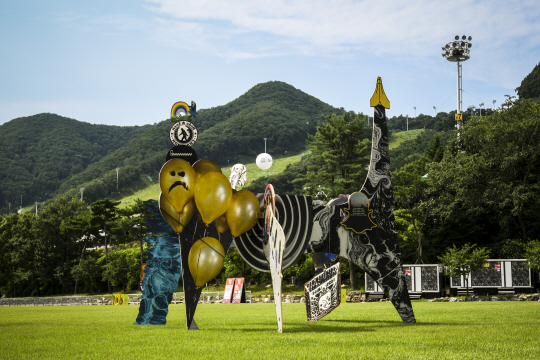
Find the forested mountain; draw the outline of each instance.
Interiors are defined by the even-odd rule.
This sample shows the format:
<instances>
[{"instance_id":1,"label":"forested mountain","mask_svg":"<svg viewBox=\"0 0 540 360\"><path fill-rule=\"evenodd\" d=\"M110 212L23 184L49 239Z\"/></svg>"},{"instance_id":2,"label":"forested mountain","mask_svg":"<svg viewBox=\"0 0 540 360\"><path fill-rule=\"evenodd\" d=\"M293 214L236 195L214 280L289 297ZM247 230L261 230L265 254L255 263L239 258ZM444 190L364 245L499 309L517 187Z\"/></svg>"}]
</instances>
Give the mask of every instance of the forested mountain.
<instances>
[{"instance_id":1,"label":"forested mountain","mask_svg":"<svg viewBox=\"0 0 540 360\"><path fill-rule=\"evenodd\" d=\"M10 202L12 210L19 205L23 194L23 205L50 198L59 191L63 182L84 170L90 165L96 163L148 129L150 125L139 127L125 127L101 125L94 125L52 114L44 113L28 117L18 118L0 126L0 208L7 209Z\"/></svg>"},{"instance_id":2,"label":"forested mountain","mask_svg":"<svg viewBox=\"0 0 540 360\"><path fill-rule=\"evenodd\" d=\"M277 81L273 81L257 85L235 100L223 106L202 110L194 122L198 127L204 131L194 147L198 153L200 157L207 157L221 164L226 164L228 159L232 163L240 160L242 156L256 157L260 153L264 151L264 143L263 138L267 138L267 148L269 152L278 153L300 151L305 148L307 136L315 134L317 123L324 121L326 115L343 113L344 109L337 109L285 83Z\"/></svg>"},{"instance_id":3,"label":"forested mountain","mask_svg":"<svg viewBox=\"0 0 540 360\"><path fill-rule=\"evenodd\" d=\"M137 187L149 175L154 181L165 160L166 153L172 146L168 136L172 123L168 120L141 127L121 127L89 124L51 114L41 114L17 119L0 126L0 178L2 182L0 204L0 212L7 213L8 203L20 205L20 195L23 195L23 205L49 199L55 194L63 193L75 197L84 186L84 199L90 202L113 195L116 191L116 168L119 168L119 191L125 194ZM238 98L223 106L199 110L199 115L192 120L199 130L199 138L194 147L200 158L207 157L221 164L233 163L245 159L254 159L256 155L264 151L263 138L267 138L267 150L272 153L295 152L304 150L308 134L314 134L318 122L323 121L326 115L343 113L343 109L335 108L283 82L274 81L256 85Z\"/></svg>"}]
</instances>

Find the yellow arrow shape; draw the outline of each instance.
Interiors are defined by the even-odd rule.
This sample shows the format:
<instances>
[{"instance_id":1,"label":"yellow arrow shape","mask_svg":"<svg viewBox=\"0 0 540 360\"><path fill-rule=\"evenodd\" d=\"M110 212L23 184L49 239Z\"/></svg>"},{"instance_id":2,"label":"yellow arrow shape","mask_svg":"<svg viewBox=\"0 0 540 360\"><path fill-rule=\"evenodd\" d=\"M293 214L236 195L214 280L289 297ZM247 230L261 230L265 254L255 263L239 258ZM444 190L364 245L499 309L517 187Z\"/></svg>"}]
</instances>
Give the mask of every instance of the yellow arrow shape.
<instances>
[{"instance_id":1,"label":"yellow arrow shape","mask_svg":"<svg viewBox=\"0 0 540 360\"><path fill-rule=\"evenodd\" d=\"M387 109L390 109L390 103L384 91L382 83L381 77L377 77L377 83L375 91L370 101L370 107L374 107L380 104L381 105Z\"/></svg>"}]
</instances>

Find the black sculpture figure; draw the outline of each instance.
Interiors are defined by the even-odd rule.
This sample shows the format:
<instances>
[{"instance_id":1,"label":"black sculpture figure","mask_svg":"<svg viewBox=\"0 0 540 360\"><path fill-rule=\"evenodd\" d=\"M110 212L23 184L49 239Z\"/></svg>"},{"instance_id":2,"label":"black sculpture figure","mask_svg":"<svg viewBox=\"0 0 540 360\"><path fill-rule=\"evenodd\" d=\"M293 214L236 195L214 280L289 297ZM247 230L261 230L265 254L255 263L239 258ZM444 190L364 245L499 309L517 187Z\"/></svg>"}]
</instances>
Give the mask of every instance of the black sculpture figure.
<instances>
[{"instance_id":1,"label":"black sculpture figure","mask_svg":"<svg viewBox=\"0 0 540 360\"><path fill-rule=\"evenodd\" d=\"M185 299L185 307L187 327L188 330L199 330L194 318L195 311L202 291L202 287L197 287L188 266L188 259L191 248L198 239L205 237L213 237L219 240L226 254L233 240L230 229L219 235L214 225L209 226L200 221L193 219L178 237L180 245L180 256L182 264L187 264L182 266L182 276Z\"/></svg>"},{"instance_id":2,"label":"black sculpture figure","mask_svg":"<svg viewBox=\"0 0 540 360\"><path fill-rule=\"evenodd\" d=\"M371 161L367 177L361 191L349 197L349 203L335 206L317 206L313 208L311 233L305 252L334 254L349 259L364 270L384 291L386 297L390 299L404 322L411 323L416 322L407 289L406 278L402 265L395 223L389 152L385 108L389 108L389 102L384 92L381 79L378 78L375 92L371 100L371 105L374 109ZM259 235L255 233L255 229L241 236L236 242L240 254L253 267L262 271L267 271L266 259L255 250ZM304 248L304 237L298 236L294 238L287 238L287 247ZM290 217L292 213L279 214L284 218ZM302 200L296 199L295 205L302 204ZM284 260L283 267L293 266L293 262L286 265ZM351 199L358 204L351 204ZM288 195L280 195L285 199ZM281 223L280 216L276 216ZM360 211L355 212L354 208Z\"/></svg>"}]
</instances>

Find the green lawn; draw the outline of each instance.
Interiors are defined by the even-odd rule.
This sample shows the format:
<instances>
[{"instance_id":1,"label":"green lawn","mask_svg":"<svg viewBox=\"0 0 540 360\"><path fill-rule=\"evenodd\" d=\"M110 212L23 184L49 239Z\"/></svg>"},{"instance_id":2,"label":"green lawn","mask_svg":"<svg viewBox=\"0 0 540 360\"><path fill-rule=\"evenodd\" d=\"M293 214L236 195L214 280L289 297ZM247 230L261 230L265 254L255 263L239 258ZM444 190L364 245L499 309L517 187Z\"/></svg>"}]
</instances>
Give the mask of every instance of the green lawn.
<instances>
[{"instance_id":1,"label":"green lawn","mask_svg":"<svg viewBox=\"0 0 540 360\"><path fill-rule=\"evenodd\" d=\"M349 303L340 305L334 312L318 322L306 322L305 304L283 304L284 334L277 334L274 304L200 304L195 317L201 331L189 331L185 329L184 305L171 305L167 326L133 326L139 306L106 306L6 307L0 308L0 359L165 359L221 359L225 358L242 359L357 359L493 359L497 358L532 359L538 357L540 346L540 302L478 302L428 303L424 301L413 301L418 324L403 324L390 303Z\"/></svg>"},{"instance_id":2,"label":"green lawn","mask_svg":"<svg viewBox=\"0 0 540 360\"><path fill-rule=\"evenodd\" d=\"M389 149L392 149L397 147L402 143L407 140L415 139L418 136L425 130L423 129L414 129L416 130L403 131L399 132L391 133L389 137Z\"/></svg>"}]
</instances>

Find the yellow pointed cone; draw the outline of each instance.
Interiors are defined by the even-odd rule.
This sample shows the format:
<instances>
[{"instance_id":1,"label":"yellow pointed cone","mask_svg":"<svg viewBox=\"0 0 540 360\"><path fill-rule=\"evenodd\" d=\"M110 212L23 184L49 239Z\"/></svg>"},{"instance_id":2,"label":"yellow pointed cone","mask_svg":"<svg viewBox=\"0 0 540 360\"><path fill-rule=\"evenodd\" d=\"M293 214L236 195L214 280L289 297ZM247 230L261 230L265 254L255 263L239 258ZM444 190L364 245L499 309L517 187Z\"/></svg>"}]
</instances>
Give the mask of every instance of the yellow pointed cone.
<instances>
[{"instance_id":1,"label":"yellow pointed cone","mask_svg":"<svg viewBox=\"0 0 540 360\"><path fill-rule=\"evenodd\" d=\"M381 105L386 109L390 109L390 103L384 91L381 78L379 76L377 79L377 83L375 91L370 101L370 107L374 107L380 104Z\"/></svg>"}]
</instances>

